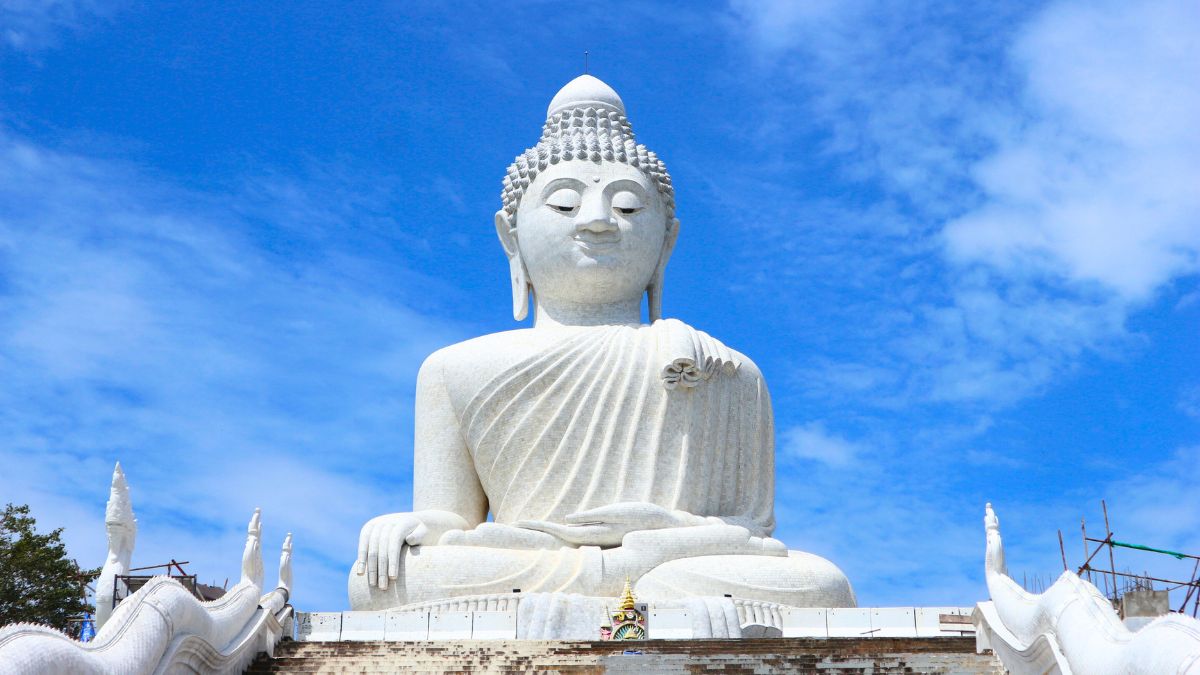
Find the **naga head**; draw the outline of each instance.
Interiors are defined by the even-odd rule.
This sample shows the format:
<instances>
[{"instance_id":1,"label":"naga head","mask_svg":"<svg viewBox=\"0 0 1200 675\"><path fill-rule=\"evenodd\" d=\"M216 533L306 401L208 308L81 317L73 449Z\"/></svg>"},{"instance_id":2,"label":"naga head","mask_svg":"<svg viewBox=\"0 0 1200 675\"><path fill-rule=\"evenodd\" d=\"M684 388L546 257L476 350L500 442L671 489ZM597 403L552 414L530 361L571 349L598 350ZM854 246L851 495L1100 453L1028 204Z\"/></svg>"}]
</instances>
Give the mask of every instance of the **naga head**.
<instances>
[{"instance_id":1,"label":"naga head","mask_svg":"<svg viewBox=\"0 0 1200 675\"><path fill-rule=\"evenodd\" d=\"M106 534L110 553L121 554L131 553L135 544L137 529L137 522L132 507L127 481L119 462L117 462L113 474L109 497L106 508L105 521Z\"/></svg>"},{"instance_id":2,"label":"naga head","mask_svg":"<svg viewBox=\"0 0 1200 675\"><path fill-rule=\"evenodd\" d=\"M247 537L242 560L242 581L252 581L254 585L261 588L263 582L264 570L261 549L261 509L256 507L247 528Z\"/></svg>"}]
</instances>

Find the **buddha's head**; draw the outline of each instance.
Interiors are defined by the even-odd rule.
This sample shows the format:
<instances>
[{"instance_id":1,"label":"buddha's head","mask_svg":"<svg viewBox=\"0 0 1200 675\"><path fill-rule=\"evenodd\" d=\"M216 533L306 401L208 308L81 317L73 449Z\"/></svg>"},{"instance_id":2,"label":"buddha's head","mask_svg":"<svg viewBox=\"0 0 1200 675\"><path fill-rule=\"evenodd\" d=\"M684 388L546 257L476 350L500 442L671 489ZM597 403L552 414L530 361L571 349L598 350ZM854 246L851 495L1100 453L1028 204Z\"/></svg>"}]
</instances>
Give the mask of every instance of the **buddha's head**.
<instances>
[{"instance_id":1,"label":"buddha's head","mask_svg":"<svg viewBox=\"0 0 1200 675\"><path fill-rule=\"evenodd\" d=\"M516 158L503 181L502 208L494 216L498 233L510 261L514 317L520 321L528 315L530 292L537 303L539 297L582 305L616 303L648 295L650 321L661 318L662 275L679 231L671 180L658 156L636 142L621 100L607 84L585 74L563 87L551 102L541 138L535 146Z\"/></svg>"}]
</instances>

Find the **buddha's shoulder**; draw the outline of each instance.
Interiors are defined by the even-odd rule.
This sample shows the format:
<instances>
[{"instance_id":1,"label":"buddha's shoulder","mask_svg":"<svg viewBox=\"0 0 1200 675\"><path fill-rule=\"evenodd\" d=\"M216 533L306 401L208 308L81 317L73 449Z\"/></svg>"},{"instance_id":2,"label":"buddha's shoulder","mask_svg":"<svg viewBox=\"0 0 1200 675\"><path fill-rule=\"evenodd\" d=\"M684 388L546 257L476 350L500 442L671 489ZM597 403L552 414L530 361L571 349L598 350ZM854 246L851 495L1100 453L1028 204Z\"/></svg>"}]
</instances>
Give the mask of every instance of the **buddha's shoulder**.
<instances>
[{"instance_id":1,"label":"buddha's shoulder","mask_svg":"<svg viewBox=\"0 0 1200 675\"><path fill-rule=\"evenodd\" d=\"M763 381L763 376L758 366L751 358L736 350L729 348L730 352L738 363L736 374L739 381L757 386Z\"/></svg>"},{"instance_id":2,"label":"buddha's shoulder","mask_svg":"<svg viewBox=\"0 0 1200 675\"><path fill-rule=\"evenodd\" d=\"M487 380L539 353L551 346L579 333L575 331L557 331L526 328L483 335L441 348L427 358L421 368L419 379L427 382L440 381L470 381ZM704 336L737 362L736 379L743 382L760 382L763 377L757 366L749 357L725 345L705 332ZM616 330L664 330L663 326L653 327L648 325L637 328L619 328ZM674 326L696 331L685 324L672 320ZM596 330L614 330L608 327ZM694 342L689 339L686 344L690 345Z\"/></svg>"},{"instance_id":3,"label":"buddha's shoulder","mask_svg":"<svg viewBox=\"0 0 1200 675\"><path fill-rule=\"evenodd\" d=\"M723 358L731 358L737 365L736 374L739 380L750 381L762 381L762 374L758 367L750 357L732 347L714 335L698 329L677 319L666 319L655 323L662 330L680 331L696 336L703 336L695 341L702 345L711 342L711 346L716 348L708 356Z\"/></svg>"},{"instance_id":4,"label":"buddha's shoulder","mask_svg":"<svg viewBox=\"0 0 1200 675\"><path fill-rule=\"evenodd\" d=\"M738 372L745 378L756 380L761 380L763 376L756 363L746 355L731 349L731 351L740 362Z\"/></svg>"},{"instance_id":5,"label":"buddha's shoulder","mask_svg":"<svg viewBox=\"0 0 1200 675\"><path fill-rule=\"evenodd\" d=\"M529 329L518 329L488 334L473 338L441 348L427 357L421 368L419 378L423 380L453 378L465 374L476 376L494 371L500 371L526 358L545 344L546 338L542 332Z\"/></svg>"}]
</instances>

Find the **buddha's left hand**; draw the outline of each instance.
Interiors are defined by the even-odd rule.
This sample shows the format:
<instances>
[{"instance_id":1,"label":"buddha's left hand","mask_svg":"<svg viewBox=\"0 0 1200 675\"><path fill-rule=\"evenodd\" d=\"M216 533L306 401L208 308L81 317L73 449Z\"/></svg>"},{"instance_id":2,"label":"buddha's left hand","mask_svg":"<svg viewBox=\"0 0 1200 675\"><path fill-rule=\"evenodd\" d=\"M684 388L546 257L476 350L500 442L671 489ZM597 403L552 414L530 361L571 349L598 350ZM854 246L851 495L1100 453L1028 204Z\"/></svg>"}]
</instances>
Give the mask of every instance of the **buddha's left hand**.
<instances>
[{"instance_id":1,"label":"buddha's left hand","mask_svg":"<svg viewBox=\"0 0 1200 675\"><path fill-rule=\"evenodd\" d=\"M688 527L720 522L677 510L671 510L651 503L633 502L623 502L566 515L567 524L544 521L521 521L517 523L519 527L548 533L569 544L599 546L619 546L625 535L633 531Z\"/></svg>"}]
</instances>

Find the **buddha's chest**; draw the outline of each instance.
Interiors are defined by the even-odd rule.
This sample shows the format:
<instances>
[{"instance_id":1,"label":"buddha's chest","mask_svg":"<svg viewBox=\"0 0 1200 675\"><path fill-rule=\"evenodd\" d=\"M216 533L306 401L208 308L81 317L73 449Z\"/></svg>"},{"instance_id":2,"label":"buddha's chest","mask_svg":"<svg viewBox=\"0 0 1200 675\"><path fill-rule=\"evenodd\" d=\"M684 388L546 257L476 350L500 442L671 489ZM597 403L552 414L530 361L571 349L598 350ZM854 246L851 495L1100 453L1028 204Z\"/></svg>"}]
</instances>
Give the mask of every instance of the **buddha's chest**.
<instances>
[{"instance_id":1,"label":"buddha's chest","mask_svg":"<svg viewBox=\"0 0 1200 675\"><path fill-rule=\"evenodd\" d=\"M473 400L489 389L520 373L523 369L539 367L539 356L551 351L562 338L532 330L505 333L488 336L470 349L455 354L455 358L447 361L444 367L443 378L451 404L460 419Z\"/></svg>"}]
</instances>

